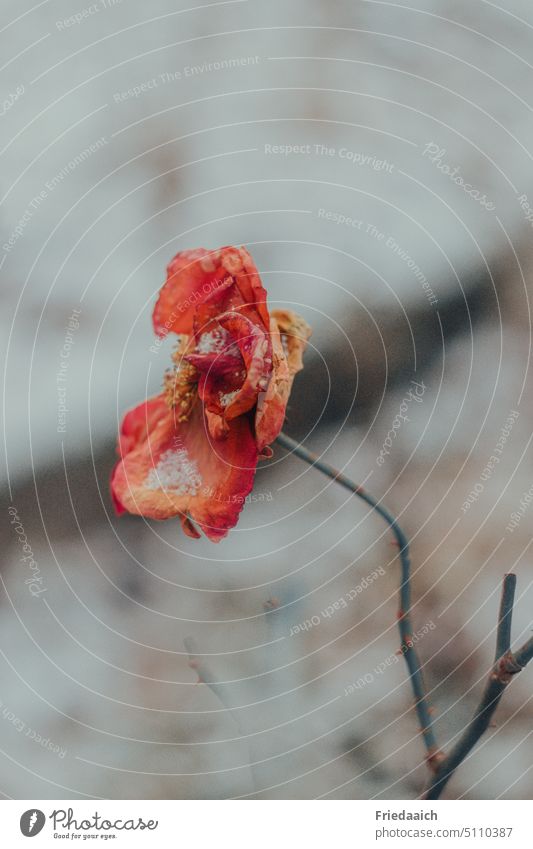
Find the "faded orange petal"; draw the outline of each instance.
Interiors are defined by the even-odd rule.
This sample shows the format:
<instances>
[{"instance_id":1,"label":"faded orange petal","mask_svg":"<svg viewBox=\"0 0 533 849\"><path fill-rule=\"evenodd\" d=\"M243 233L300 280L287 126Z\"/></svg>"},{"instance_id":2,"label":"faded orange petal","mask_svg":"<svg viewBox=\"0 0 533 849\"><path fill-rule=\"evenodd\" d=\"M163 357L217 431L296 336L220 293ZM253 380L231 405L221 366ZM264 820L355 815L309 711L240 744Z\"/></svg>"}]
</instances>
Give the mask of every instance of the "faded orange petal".
<instances>
[{"instance_id":1,"label":"faded orange petal","mask_svg":"<svg viewBox=\"0 0 533 849\"><path fill-rule=\"evenodd\" d=\"M142 443L124 457L113 472L112 489L114 496L124 509L131 513L155 519L165 519L180 515L184 532L195 537L196 531L191 521L195 522L212 541L220 541L237 522L246 497L252 489L257 464L258 454L248 417L241 417L229 423L226 438L215 443L209 437L203 410L199 404L193 410L188 421L178 423L169 408Z\"/></svg>"},{"instance_id":2,"label":"faded orange petal","mask_svg":"<svg viewBox=\"0 0 533 849\"><path fill-rule=\"evenodd\" d=\"M259 452L264 454L264 449L274 441L281 431L285 417L286 409L295 375L303 368L303 355L312 332L305 320L291 310L273 310L271 316L271 328L273 371L266 393L261 397L257 406L255 421L256 440Z\"/></svg>"},{"instance_id":3,"label":"faded orange petal","mask_svg":"<svg viewBox=\"0 0 533 849\"><path fill-rule=\"evenodd\" d=\"M303 368L303 355L306 349L308 341L312 334L312 329L303 318L293 311L285 309L277 309L272 311L272 316L277 323L285 348L291 379Z\"/></svg>"}]
</instances>

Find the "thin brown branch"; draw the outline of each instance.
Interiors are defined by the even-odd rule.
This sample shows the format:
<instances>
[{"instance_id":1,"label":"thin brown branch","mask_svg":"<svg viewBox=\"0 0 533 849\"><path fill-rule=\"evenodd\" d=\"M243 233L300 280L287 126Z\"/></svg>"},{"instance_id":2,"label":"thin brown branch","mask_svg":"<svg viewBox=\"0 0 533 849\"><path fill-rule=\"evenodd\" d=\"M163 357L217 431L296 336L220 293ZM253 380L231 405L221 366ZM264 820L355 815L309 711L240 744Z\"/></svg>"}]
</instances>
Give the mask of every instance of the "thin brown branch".
<instances>
[{"instance_id":1,"label":"thin brown branch","mask_svg":"<svg viewBox=\"0 0 533 849\"><path fill-rule=\"evenodd\" d=\"M455 745L439 765L423 798L430 800L438 799L456 770L472 750L490 725L493 716L507 687L514 675L520 672L527 664L533 655L533 637L516 653L511 652L511 629L516 579L515 574L508 574L504 576L498 622L495 660L479 704L472 719Z\"/></svg>"}]
</instances>

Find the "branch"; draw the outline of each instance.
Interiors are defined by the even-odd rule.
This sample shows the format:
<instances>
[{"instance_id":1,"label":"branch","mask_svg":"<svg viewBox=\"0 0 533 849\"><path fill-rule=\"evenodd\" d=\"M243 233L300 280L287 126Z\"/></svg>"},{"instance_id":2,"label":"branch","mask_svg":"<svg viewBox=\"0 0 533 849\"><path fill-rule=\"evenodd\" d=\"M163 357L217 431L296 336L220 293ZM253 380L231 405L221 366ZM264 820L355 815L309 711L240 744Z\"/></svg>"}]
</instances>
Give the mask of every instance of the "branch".
<instances>
[{"instance_id":1,"label":"branch","mask_svg":"<svg viewBox=\"0 0 533 849\"><path fill-rule=\"evenodd\" d=\"M360 486L356 484L342 473L323 461L296 441L281 432L276 442L356 495L375 510L385 521L394 535L398 546L401 566L400 607L398 615L398 623L401 639L401 648L407 664L411 685L415 698L415 706L426 751L426 761L430 770L436 770L444 757L444 753L439 749L433 728L430 705L426 692L422 674L420 661L412 639L413 630L411 622L411 572L408 540L393 515Z\"/></svg>"},{"instance_id":2,"label":"branch","mask_svg":"<svg viewBox=\"0 0 533 849\"><path fill-rule=\"evenodd\" d=\"M430 770L434 773L428 789L423 798L430 800L438 799L457 768L465 759L487 729L506 688L514 675L521 671L533 658L533 636L516 653L511 651L511 629L516 580L514 573L505 575L503 585L498 620L495 661L479 705L471 721L447 756L438 746L433 727L429 702L423 680L420 661L412 640L411 611L411 574L408 541L397 521L385 508L362 488L294 440L282 433L276 442L356 495L373 508L387 523L394 535L399 548L401 568L400 603L398 621L402 644L402 650L407 664L411 686L415 697L415 704L426 752L426 762Z\"/></svg>"},{"instance_id":3,"label":"branch","mask_svg":"<svg viewBox=\"0 0 533 849\"><path fill-rule=\"evenodd\" d=\"M515 574L506 574L503 583L498 622L495 660L479 704L472 719L454 747L439 765L423 798L430 800L438 799L457 768L465 759L487 729L505 691L513 676L522 670L533 657L533 636L515 654L511 650L511 627L516 581Z\"/></svg>"},{"instance_id":4,"label":"branch","mask_svg":"<svg viewBox=\"0 0 533 849\"><path fill-rule=\"evenodd\" d=\"M509 573L504 576L498 619L496 644L495 663L507 652L511 649L511 636L512 618L516 585L516 575Z\"/></svg>"}]
</instances>

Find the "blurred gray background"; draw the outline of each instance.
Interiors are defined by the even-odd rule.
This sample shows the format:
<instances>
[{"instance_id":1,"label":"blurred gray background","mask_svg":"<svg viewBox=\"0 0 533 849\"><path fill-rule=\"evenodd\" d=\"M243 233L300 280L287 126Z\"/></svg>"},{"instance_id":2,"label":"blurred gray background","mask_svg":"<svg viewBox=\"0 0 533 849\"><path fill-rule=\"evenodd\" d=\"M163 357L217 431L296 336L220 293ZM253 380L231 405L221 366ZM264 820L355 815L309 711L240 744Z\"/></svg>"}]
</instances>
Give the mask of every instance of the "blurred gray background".
<instances>
[{"instance_id":1,"label":"blurred gray background","mask_svg":"<svg viewBox=\"0 0 533 849\"><path fill-rule=\"evenodd\" d=\"M529 636L533 603L530 489L533 483L530 309L533 184L533 13L527 1L328 2L319 0L153 3L1 0L0 251L3 396L0 652L0 792L13 798L416 798L425 783L423 752L396 629L398 565L388 533L378 518L345 492L280 449L261 468L237 529L220 546L183 537L178 523L114 517L107 488L118 424L125 409L159 389L171 348L170 339L154 354L150 315L169 258L186 247L245 244L256 260L274 306L290 305L315 327L304 371L297 379L284 429L385 499L413 541L414 627L442 743L452 742L474 709L491 662L501 576L512 569L519 575L513 635L517 644ZM532 798L532 677L529 669L512 682L493 728L449 784L451 798ZM9 508L14 509L38 566L41 592L34 598ZM216 691L197 683L183 643L189 636L220 684ZM386 438L401 408L405 417L389 447ZM414 380L420 388L420 402L408 396Z\"/></svg>"}]
</instances>

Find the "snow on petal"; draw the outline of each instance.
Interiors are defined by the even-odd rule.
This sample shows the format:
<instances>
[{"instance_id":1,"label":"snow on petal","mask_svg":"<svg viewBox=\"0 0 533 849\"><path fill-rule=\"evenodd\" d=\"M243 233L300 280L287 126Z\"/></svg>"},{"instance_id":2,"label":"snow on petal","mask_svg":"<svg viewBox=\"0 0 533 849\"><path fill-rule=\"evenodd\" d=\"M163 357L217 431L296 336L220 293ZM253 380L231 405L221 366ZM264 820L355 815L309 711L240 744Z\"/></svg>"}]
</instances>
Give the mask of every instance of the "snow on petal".
<instances>
[{"instance_id":1,"label":"snow on petal","mask_svg":"<svg viewBox=\"0 0 533 849\"><path fill-rule=\"evenodd\" d=\"M143 442L137 446L118 463L113 475L112 490L115 497L127 512L155 519L166 519L179 515L186 531L193 536L195 531L190 519L213 541L220 541L237 522L246 497L252 489L258 458L258 454L250 422L246 416L229 423L225 439L215 442L211 439L202 407L198 404L187 421L179 422L165 404L166 412Z\"/></svg>"}]
</instances>

